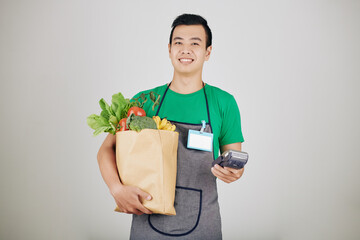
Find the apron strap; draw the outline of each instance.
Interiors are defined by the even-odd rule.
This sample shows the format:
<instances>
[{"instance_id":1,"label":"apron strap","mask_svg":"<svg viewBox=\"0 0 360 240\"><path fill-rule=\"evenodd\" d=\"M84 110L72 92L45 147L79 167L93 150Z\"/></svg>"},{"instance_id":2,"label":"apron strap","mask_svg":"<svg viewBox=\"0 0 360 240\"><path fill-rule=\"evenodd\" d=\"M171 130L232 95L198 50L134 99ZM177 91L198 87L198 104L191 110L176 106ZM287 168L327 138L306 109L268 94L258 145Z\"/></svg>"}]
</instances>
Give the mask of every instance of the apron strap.
<instances>
[{"instance_id":1,"label":"apron strap","mask_svg":"<svg viewBox=\"0 0 360 240\"><path fill-rule=\"evenodd\" d=\"M205 89L205 85L203 81L203 85L204 95L205 97L207 110L208 120L209 125L211 126L210 118L210 114L208 101Z\"/></svg>"},{"instance_id":2,"label":"apron strap","mask_svg":"<svg viewBox=\"0 0 360 240\"><path fill-rule=\"evenodd\" d=\"M204 82L202 82L203 86L204 94L206 102L207 113L208 117L208 122L211 126L210 117L210 113L209 108L208 101L205 89L205 85ZM155 115L156 115L157 117L159 112L166 95L167 92L172 82L170 82L167 87L162 98L159 106Z\"/></svg>"},{"instance_id":3,"label":"apron strap","mask_svg":"<svg viewBox=\"0 0 360 240\"><path fill-rule=\"evenodd\" d=\"M155 116L158 116L159 111L165 98L165 96L168 90L171 83L172 82L170 82L166 89L162 98L160 104L156 113Z\"/></svg>"}]
</instances>

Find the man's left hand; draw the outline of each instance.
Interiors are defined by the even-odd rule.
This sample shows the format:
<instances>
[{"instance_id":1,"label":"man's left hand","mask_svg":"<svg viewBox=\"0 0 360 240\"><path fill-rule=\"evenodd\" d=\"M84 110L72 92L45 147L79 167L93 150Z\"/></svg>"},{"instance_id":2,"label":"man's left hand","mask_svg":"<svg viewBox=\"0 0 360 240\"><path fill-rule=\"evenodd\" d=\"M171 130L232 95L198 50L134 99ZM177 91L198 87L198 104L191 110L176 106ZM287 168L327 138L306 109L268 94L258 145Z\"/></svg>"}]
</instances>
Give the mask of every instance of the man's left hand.
<instances>
[{"instance_id":1,"label":"man's left hand","mask_svg":"<svg viewBox=\"0 0 360 240\"><path fill-rule=\"evenodd\" d=\"M244 169L245 168L240 169L236 169L225 167L224 168L216 164L215 166L211 168L211 170L214 176L227 183L229 183L233 182L237 180L243 175Z\"/></svg>"}]
</instances>

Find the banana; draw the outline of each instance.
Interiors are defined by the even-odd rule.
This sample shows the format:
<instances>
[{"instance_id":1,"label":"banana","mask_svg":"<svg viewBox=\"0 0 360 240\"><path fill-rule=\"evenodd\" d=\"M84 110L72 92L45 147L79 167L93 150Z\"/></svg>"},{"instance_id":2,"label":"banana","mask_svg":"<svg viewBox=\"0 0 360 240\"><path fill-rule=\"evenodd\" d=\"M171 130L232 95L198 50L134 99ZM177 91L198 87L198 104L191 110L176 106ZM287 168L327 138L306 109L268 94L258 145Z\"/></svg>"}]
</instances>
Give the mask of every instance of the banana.
<instances>
[{"instance_id":1,"label":"banana","mask_svg":"<svg viewBox=\"0 0 360 240\"><path fill-rule=\"evenodd\" d=\"M159 124L160 126L160 121L161 121L159 116L153 116L153 118L156 124L158 130L159 128L160 130Z\"/></svg>"},{"instance_id":2,"label":"banana","mask_svg":"<svg viewBox=\"0 0 360 240\"><path fill-rule=\"evenodd\" d=\"M171 124L172 123L165 118L161 120L159 116L153 116L153 120L155 121L157 128L157 129L162 130L175 131L176 127L175 125Z\"/></svg>"},{"instance_id":3,"label":"banana","mask_svg":"<svg viewBox=\"0 0 360 240\"><path fill-rule=\"evenodd\" d=\"M168 121L165 126L164 129L165 130L170 130L172 126L172 124Z\"/></svg>"},{"instance_id":4,"label":"banana","mask_svg":"<svg viewBox=\"0 0 360 240\"><path fill-rule=\"evenodd\" d=\"M160 124L159 129L164 129L165 125L166 127L167 119L165 118L163 119L162 119Z\"/></svg>"}]
</instances>

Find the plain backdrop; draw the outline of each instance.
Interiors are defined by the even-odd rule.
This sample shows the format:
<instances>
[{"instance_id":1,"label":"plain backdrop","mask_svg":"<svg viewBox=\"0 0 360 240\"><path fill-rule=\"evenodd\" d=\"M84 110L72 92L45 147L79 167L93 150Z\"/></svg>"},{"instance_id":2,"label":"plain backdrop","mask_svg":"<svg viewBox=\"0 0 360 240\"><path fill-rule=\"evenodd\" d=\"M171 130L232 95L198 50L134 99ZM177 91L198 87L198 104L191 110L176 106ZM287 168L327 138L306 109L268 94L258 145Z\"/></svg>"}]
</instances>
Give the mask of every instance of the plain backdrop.
<instances>
[{"instance_id":1,"label":"plain backdrop","mask_svg":"<svg viewBox=\"0 0 360 240\"><path fill-rule=\"evenodd\" d=\"M213 51L210 59L204 66L203 80L233 94L240 108L244 138L243 150L248 152L250 157L243 176L239 181L229 184L218 182L224 239L265 240L315 240L360 239L360 157L359 150L360 128L359 97L360 75L360 1L328 0L287 1L283 0L230 1L160 0L156 1L84 0L7 0L0 0L0 7L0 142L1 159L0 166L0 239L68 240L128 239L129 235L131 216L114 212L115 203L101 177L96 158L97 152L106 134L92 138L92 130L86 125L86 117L93 113L100 114L99 99L104 98L110 103L112 94L120 92L129 98L139 92L171 81L173 69L167 51L171 22L182 13L200 14L207 19L213 33Z\"/></svg>"}]
</instances>

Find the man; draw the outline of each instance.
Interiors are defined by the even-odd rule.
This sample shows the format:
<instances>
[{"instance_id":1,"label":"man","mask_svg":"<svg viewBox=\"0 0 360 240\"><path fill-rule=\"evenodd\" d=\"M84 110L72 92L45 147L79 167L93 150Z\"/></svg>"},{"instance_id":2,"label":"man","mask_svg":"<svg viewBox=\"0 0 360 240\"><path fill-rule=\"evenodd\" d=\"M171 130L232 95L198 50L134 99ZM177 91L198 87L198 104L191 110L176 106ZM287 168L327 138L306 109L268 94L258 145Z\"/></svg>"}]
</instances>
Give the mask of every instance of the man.
<instances>
[{"instance_id":1,"label":"man","mask_svg":"<svg viewBox=\"0 0 360 240\"><path fill-rule=\"evenodd\" d=\"M228 183L235 181L242 176L244 169L223 168L217 165L212 168L212 162L219 156L219 149L223 152L230 149L241 150L242 135L239 110L233 96L222 90L204 83L202 79L203 63L209 59L212 49L212 35L205 19L198 15L184 14L174 20L168 46L169 54L174 70L172 82L144 92L153 91L161 95L161 104L152 111L150 102L145 104L144 109L149 117L159 114L161 118L165 117L175 124L179 133L178 162L175 202L176 216L153 214L141 204L142 199L151 200L151 195L135 187L123 185L120 181L117 171L115 156L115 136L109 134L104 141L98 153L98 161L101 173L119 209L125 213L134 214L131 229L131 239L204 239L222 239L221 223L218 203L217 199L216 178ZM188 148L187 143L189 130L201 131L213 136L213 144L212 149L199 150Z\"/></svg>"}]
</instances>

